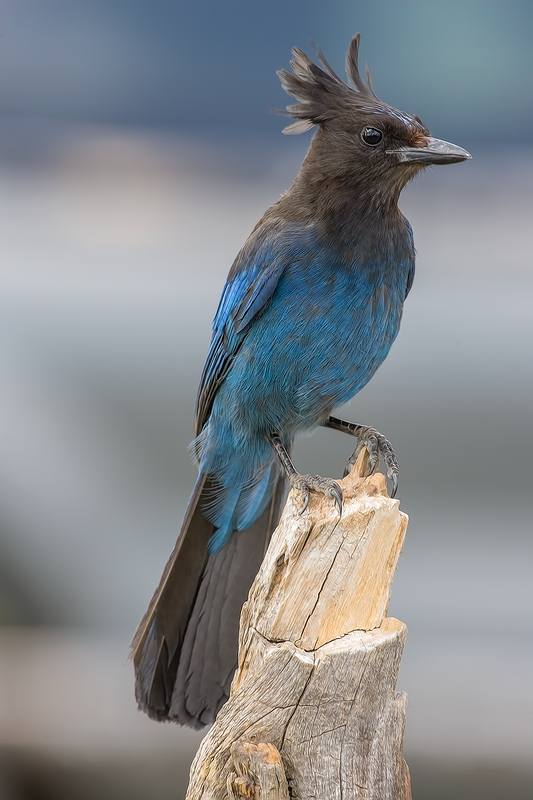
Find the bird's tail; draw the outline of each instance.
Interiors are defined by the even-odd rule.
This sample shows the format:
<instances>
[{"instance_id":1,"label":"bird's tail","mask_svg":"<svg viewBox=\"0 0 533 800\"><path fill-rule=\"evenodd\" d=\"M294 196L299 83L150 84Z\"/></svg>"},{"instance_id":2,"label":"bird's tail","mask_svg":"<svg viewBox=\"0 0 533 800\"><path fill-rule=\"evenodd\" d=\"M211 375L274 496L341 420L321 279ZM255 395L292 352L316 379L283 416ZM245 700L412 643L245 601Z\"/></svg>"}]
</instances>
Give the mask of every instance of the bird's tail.
<instances>
[{"instance_id":1,"label":"bird's tail","mask_svg":"<svg viewBox=\"0 0 533 800\"><path fill-rule=\"evenodd\" d=\"M155 720L169 720L197 728L212 723L218 710L228 697L230 684L237 664L238 634L240 611L259 568L271 534L277 523L284 492L284 478L275 479L271 498L258 518L245 530L234 531L223 548L216 553L208 554L208 543L216 534L218 527L207 519L204 510L212 492L207 475L199 476L189 503L176 545L164 570L160 583L138 628L132 643L132 655L136 677L136 695L139 707Z\"/></svg>"}]
</instances>

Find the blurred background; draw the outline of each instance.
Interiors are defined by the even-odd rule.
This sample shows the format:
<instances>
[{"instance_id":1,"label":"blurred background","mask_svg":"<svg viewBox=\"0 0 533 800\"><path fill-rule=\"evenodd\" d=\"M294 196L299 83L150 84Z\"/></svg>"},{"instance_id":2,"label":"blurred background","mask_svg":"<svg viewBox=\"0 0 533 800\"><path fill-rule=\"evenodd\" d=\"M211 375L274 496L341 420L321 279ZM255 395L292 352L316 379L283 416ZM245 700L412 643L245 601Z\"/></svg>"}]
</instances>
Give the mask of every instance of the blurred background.
<instances>
[{"instance_id":1,"label":"blurred background","mask_svg":"<svg viewBox=\"0 0 533 800\"><path fill-rule=\"evenodd\" d=\"M221 286L237 252L261 213L292 183L311 136L282 137L283 119L268 112L287 103L274 71L287 66L293 44L310 52L317 41L340 72L351 35L362 32L362 59L372 66L375 90L385 101L420 115L435 135L471 150L473 162L428 171L403 193L402 209L413 225L418 252L417 273L398 340L377 376L344 411L347 418L375 425L393 440L401 463L400 501L411 520L389 612L407 622L410 631L398 687L410 694L405 748L416 800L530 799L533 780L533 632L531 459L533 451L533 281L532 258L533 168L533 5L525 0L446 1L268 0L0 0L0 800L182 798L199 734L152 722L136 711L127 646L173 544L196 472L188 458L195 394ZM353 443L338 434L322 430L297 444L295 458L300 470L339 477Z\"/></svg>"}]
</instances>

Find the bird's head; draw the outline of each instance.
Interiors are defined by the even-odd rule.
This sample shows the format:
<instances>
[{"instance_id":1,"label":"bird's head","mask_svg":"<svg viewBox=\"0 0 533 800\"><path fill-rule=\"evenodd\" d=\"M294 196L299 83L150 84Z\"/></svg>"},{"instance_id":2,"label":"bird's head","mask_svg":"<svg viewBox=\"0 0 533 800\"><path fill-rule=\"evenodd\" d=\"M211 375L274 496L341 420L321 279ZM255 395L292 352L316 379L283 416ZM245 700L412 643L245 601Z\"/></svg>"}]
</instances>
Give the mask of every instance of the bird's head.
<instances>
[{"instance_id":1,"label":"bird's head","mask_svg":"<svg viewBox=\"0 0 533 800\"><path fill-rule=\"evenodd\" d=\"M351 40L346 59L346 68L349 84L344 82L334 71L321 51L317 49L320 65L314 63L298 48L293 49L292 72L283 69L278 72L283 88L299 102L287 107L286 113L296 120L283 130L288 134L298 134L315 126L319 128L319 144L321 166L329 175L348 178L363 170L365 175L371 176L373 185L389 186L395 195L422 168L429 165L454 163L472 158L466 150L448 142L433 138L418 116L405 113L381 101L372 90L369 68L364 81L360 75L358 61L360 34Z\"/></svg>"}]
</instances>

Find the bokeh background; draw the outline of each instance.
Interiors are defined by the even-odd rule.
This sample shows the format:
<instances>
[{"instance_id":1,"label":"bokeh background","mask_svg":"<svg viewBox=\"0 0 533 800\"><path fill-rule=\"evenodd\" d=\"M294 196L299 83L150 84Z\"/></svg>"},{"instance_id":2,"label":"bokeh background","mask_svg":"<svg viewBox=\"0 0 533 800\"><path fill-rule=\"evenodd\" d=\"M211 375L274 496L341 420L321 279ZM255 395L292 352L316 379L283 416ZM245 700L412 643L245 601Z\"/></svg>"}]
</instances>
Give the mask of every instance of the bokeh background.
<instances>
[{"instance_id":1,"label":"bokeh background","mask_svg":"<svg viewBox=\"0 0 533 800\"><path fill-rule=\"evenodd\" d=\"M274 70L287 66L293 44L311 52L317 41L339 71L350 36L362 32L362 59L372 65L375 90L388 102L421 116L435 134L473 152L473 162L428 171L403 193L402 208L413 224L418 251L417 279L405 309L402 331L385 365L345 412L346 417L375 425L393 440L401 462L400 503L411 519L389 612L407 622L410 632L398 687L410 694L405 750L417 800L526 800L533 784L533 561L531 464L533 449L533 239L533 5L525 0L381 0L372 4L356 0L0 0L0 797L5 800L182 798L198 734L149 721L135 707L127 646L173 544L195 473L185 450L192 435L193 403L218 297L231 262L260 214L291 184L310 138L280 136L283 120L268 111L287 104ZM295 456L301 470L339 476L352 443L333 432L321 431L298 443Z\"/></svg>"}]
</instances>

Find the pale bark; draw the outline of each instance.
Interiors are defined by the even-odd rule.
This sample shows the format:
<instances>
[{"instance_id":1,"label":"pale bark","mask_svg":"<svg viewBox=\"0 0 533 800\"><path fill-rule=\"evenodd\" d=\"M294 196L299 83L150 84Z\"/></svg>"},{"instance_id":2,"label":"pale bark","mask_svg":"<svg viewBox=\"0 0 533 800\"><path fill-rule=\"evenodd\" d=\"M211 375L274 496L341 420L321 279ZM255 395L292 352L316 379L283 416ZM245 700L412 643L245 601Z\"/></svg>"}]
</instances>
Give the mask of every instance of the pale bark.
<instances>
[{"instance_id":1,"label":"pale bark","mask_svg":"<svg viewBox=\"0 0 533 800\"><path fill-rule=\"evenodd\" d=\"M231 745L230 752L236 772L231 772L227 780L228 800L241 800L241 798L261 798L261 800L289 800L288 786L280 754L278 750L271 744L261 743L257 744L240 740Z\"/></svg>"},{"instance_id":2,"label":"pale bark","mask_svg":"<svg viewBox=\"0 0 533 800\"><path fill-rule=\"evenodd\" d=\"M340 519L332 501L314 494L306 512L300 516L301 495L291 493L241 617L239 663L229 698L200 748L192 768L187 800L221 800L245 797L267 800L410 800L409 772L402 755L406 695L394 692L407 630L404 624L386 616L394 576L407 525L407 518L399 509L399 502L388 497L383 475L361 478L367 460L362 455L349 476L341 482L345 506Z\"/></svg>"}]
</instances>

